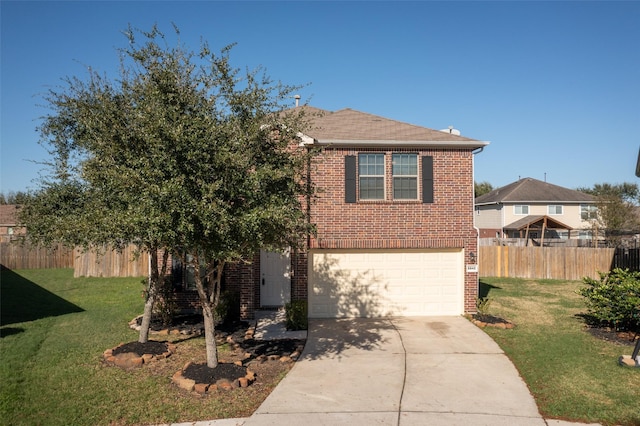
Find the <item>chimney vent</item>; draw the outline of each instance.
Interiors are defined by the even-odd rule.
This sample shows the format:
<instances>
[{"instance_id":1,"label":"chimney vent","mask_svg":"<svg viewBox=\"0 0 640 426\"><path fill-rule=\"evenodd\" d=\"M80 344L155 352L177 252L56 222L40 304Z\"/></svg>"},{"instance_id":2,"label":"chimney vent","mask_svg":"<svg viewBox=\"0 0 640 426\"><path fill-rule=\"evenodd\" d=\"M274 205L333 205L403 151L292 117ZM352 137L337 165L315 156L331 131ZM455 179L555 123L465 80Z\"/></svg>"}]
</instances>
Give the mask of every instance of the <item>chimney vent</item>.
<instances>
[{"instance_id":1,"label":"chimney vent","mask_svg":"<svg viewBox=\"0 0 640 426\"><path fill-rule=\"evenodd\" d=\"M298 107L299 105L299 101L301 98L301 96L300 95L296 95L294 96L295 100L295 106Z\"/></svg>"}]
</instances>

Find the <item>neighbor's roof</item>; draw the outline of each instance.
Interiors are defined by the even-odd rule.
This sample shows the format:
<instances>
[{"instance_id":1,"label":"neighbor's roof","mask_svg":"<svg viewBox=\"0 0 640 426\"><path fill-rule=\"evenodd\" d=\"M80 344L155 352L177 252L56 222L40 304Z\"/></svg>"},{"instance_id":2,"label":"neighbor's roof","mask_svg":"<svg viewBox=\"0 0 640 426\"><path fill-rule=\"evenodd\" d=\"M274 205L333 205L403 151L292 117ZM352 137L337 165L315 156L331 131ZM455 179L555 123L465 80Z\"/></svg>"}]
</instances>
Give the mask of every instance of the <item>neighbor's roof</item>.
<instances>
[{"instance_id":1,"label":"neighbor's roof","mask_svg":"<svg viewBox=\"0 0 640 426\"><path fill-rule=\"evenodd\" d=\"M594 202L594 197L585 193L544 182L531 178L524 178L510 184L494 190L475 199L475 205L507 203L544 202L571 203Z\"/></svg>"},{"instance_id":2,"label":"neighbor's roof","mask_svg":"<svg viewBox=\"0 0 640 426\"><path fill-rule=\"evenodd\" d=\"M372 146L387 145L426 145L450 148L455 147L471 149L479 148L488 145L488 143L446 132L406 123L346 108L335 112L328 111L308 106L300 107L304 108L310 119L310 128L304 133L314 139L314 144L348 145L363 144Z\"/></svg>"},{"instance_id":3,"label":"neighbor's roof","mask_svg":"<svg viewBox=\"0 0 640 426\"><path fill-rule=\"evenodd\" d=\"M5 226L11 226L16 225L17 221L17 213L18 205L0 205L0 225Z\"/></svg>"}]
</instances>

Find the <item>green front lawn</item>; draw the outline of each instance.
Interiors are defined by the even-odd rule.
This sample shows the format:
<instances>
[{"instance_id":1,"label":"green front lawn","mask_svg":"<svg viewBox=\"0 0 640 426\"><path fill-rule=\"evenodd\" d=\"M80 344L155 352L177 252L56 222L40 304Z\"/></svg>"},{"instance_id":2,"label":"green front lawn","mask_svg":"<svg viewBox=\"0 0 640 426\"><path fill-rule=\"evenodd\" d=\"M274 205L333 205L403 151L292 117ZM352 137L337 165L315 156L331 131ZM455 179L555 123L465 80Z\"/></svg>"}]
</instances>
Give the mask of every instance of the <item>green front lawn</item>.
<instances>
[{"instance_id":1,"label":"green front lawn","mask_svg":"<svg viewBox=\"0 0 640 426\"><path fill-rule=\"evenodd\" d=\"M544 417L586 422L598 422L603 424L640 425L640 369L619 366L617 362L619 355L631 355L634 346L613 343L594 337L586 331L585 323L579 315L585 313L584 298L575 293L584 283L577 281L534 280L499 278L482 278L481 283L481 294L486 293L491 301L488 310L490 314L510 320L516 324L516 328L509 330L486 327L486 331L502 348L516 366L535 398L541 413Z\"/></svg>"},{"instance_id":2,"label":"green front lawn","mask_svg":"<svg viewBox=\"0 0 640 426\"><path fill-rule=\"evenodd\" d=\"M172 385L169 378L188 361L202 362L204 355L204 338L182 339L178 345L178 353L167 359L154 362L138 370L128 371L102 365L102 352L123 342L137 341L137 333L128 327L128 322L143 311L141 278L73 278L73 270L62 270L37 270L3 271L0 280L1 311L0 366L0 424L15 425L117 425L152 424L244 416L250 415L277 382L201 397L195 396ZM219 353L224 357L226 348L222 347Z\"/></svg>"}]
</instances>

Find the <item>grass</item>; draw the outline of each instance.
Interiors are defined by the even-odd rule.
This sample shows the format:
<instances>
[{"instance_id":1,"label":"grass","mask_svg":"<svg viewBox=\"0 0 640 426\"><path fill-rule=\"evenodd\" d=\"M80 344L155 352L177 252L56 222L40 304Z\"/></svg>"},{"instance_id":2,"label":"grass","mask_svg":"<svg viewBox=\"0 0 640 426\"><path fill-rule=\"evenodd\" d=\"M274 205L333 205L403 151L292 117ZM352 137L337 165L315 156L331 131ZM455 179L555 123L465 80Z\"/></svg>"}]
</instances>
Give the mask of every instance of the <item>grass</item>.
<instances>
[{"instance_id":1,"label":"grass","mask_svg":"<svg viewBox=\"0 0 640 426\"><path fill-rule=\"evenodd\" d=\"M481 294L487 294L491 301L488 313L512 321L518 326L510 331L486 327L486 332L498 343L516 366L535 398L541 413L545 417L592 423L640 426L640 369L618 366L617 361L619 356L632 354L633 346L604 341L589 334L580 315L586 313L584 298L575 291L584 285L578 281L532 280L499 278L482 278L481 283Z\"/></svg>"},{"instance_id":2,"label":"grass","mask_svg":"<svg viewBox=\"0 0 640 426\"><path fill-rule=\"evenodd\" d=\"M251 414L282 376L261 385L202 397L183 391L170 383L170 376L182 367L186 361L204 362L204 338L193 338L180 341L177 354L134 371L124 371L115 367L104 366L101 361L102 352L123 342L137 341L137 333L128 327L128 321L143 311L140 278L73 278L73 269L60 270L41 270L3 271L0 280L1 307L0 370L0 423L11 425L119 425L154 424L246 416ZM218 349L221 357L225 357L225 347Z\"/></svg>"}]
</instances>

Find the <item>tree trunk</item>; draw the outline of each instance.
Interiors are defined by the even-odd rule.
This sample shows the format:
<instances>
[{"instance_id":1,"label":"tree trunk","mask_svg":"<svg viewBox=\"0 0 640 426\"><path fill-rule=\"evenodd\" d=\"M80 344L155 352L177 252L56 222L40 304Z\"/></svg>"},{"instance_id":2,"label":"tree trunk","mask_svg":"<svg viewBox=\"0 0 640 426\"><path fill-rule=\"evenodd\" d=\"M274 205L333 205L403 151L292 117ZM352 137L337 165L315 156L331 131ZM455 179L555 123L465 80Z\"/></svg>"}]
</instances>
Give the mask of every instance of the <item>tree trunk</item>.
<instances>
[{"instance_id":1,"label":"tree trunk","mask_svg":"<svg viewBox=\"0 0 640 426\"><path fill-rule=\"evenodd\" d=\"M214 312L212 306L208 303L203 303L202 307L205 332L205 339L207 362L207 367L214 368L218 366L217 352L217 348L215 340L215 333Z\"/></svg>"},{"instance_id":2,"label":"tree trunk","mask_svg":"<svg viewBox=\"0 0 640 426\"><path fill-rule=\"evenodd\" d=\"M215 330L214 311L219 302L220 296L221 275L225 263L221 261L218 262L214 261L207 265L207 279L205 284L200 274L200 259L198 255L193 255L193 260L196 273L194 275L196 287L203 311L203 318L205 329L205 340L207 360L207 366L211 368L216 368L218 364L217 353L217 347L215 341Z\"/></svg>"},{"instance_id":3,"label":"tree trunk","mask_svg":"<svg viewBox=\"0 0 640 426\"><path fill-rule=\"evenodd\" d=\"M159 279L158 262L158 255L157 250L149 250L150 258L150 274L148 280L143 316L138 341L140 343L144 343L148 342L149 332L153 310L156 299Z\"/></svg>"},{"instance_id":4,"label":"tree trunk","mask_svg":"<svg viewBox=\"0 0 640 426\"><path fill-rule=\"evenodd\" d=\"M151 320L153 309L155 302L155 292L152 285L148 285L148 290L146 299L145 303L141 326L139 334L138 343L146 343L148 340Z\"/></svg>"}]
</instances>

